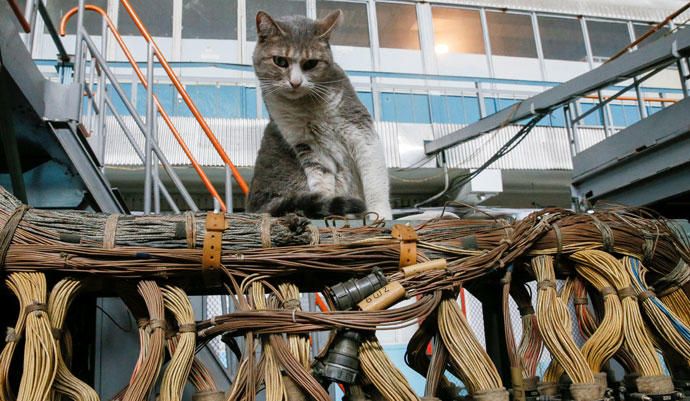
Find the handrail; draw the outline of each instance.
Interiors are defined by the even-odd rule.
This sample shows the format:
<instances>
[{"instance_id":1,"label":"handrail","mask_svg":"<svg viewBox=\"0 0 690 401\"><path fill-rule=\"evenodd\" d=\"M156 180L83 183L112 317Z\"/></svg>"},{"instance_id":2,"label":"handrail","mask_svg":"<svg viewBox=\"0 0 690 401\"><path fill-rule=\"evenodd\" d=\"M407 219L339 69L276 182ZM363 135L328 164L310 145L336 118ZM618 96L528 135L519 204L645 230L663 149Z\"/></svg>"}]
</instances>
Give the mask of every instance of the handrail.
<instances>
[{"instance_id":1,"label":"handrail","mask_svg":"<svg viewBox=\"0 0 690 401\"><path fill-rule=\"evenodd\" d=\"M249 187L241 176L238 170L231 160L197 108L179 80L164 56L130 4L128 0L119 0L125 8L145 40L153 46L153 50L161 65L185 102L206 135L223 161L231 170L236 181L245 195L249 193Z\"/></svg>"},{"instance_id":2,"label":"handrail","mask_svg":"<svg viewBox=\"0 0 690 401\"><path fill-rule=\"evenodd\" d=\"M222 199L200 165L196 160L179 132L174 125L171 119L159 101L157 96L154 93L154 102L158 111L197 173L201 179L204 185L211 194L219 203L221 210L226 211L226 206ZM124 54L144 88L148 88L148 83L138 64L133 57L116 27L105 11L100 7L93 5L84 5L84 9L96 12L101 15L115 38ZM62 19L60 25L60 36L66 35L66 27L69 20L72 16L78 12L78 7L74 7L65 14Z\"/></svg>"},{"instance_id":3,"label":"handrail","mask_svg":"<svg viewBox=\"0 0 690 401\"><path fill-rule=\"evenodd\" d=\"M7 0L12 10L21 26L25 33L31 33L31 26L24 15L16 1L17 0Z\"/></svg>"}]
</instances>

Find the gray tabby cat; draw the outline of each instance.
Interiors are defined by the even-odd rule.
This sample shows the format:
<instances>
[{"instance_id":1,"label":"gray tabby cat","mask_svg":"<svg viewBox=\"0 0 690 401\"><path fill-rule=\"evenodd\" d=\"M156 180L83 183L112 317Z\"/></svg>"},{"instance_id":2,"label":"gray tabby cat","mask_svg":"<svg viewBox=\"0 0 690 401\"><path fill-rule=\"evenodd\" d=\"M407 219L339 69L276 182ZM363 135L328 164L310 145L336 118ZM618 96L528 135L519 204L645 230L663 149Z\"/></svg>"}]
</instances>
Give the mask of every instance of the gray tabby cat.
<instances>
[{"instance_id":1,"label":"gray tabby cat","mask_svg":"<svg viewBox=\"0 0 690 401\"><path fill-rule=\"evenodd\" d=\"M372 118L357 96L344 71L334 62L329 43L329 37L342 18L342 12L338 10L317 21L299 16L274 19L261 10L256 16L258 42L253 55L253 64L263 92L263 97L271 119L265 130L256 163L248 201L248 212L267 212L275 216L298 211L311 218L372 211L387 219L392 218L389 200L389 184L382 146L374 129Z\"/></svg>"}]
</instances>

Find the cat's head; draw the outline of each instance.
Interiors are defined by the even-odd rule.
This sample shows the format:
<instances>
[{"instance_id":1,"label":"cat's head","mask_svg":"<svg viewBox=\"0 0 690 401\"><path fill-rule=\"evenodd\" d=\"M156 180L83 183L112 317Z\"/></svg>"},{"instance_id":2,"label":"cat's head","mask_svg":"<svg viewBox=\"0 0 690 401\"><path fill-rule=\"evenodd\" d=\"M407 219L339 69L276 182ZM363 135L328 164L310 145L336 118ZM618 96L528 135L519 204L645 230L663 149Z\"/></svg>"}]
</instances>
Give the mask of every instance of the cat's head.
<instances>
[{"instance_id":1,"label":"cat's head","mask_svg":"<svg viewBox=\"0 0 690 401\"><path fill-rule=\"evenodd\" d=\"M256 74L260 81L264 95L276 94L289 99L296 99L308 95L318 98L327 93L330 84L337 82L336 70L329 42L330 36L342 19L342 10L337 10L320 19L314 20L300 16L273 18L265 12L259 11L256 16L258 39L253 56L253 61Z\"/></svg>"}]
</instances>

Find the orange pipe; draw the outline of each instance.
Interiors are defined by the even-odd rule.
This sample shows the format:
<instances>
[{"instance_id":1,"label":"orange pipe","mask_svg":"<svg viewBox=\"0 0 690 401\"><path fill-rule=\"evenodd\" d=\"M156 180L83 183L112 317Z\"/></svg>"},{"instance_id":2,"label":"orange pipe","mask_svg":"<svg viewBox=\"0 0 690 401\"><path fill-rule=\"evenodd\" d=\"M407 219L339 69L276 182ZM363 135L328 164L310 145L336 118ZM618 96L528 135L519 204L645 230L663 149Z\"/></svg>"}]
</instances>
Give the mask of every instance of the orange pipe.
<instances>
[{"instance_id":1,"label":"orange pipe","mask_svg":"<svg viewBox=\"0 0 690 401\"><path fill-rule=\"evenodd\" d=\"M226 211L227 209L225 204L213 185L195 158L186 144L167 113L163 108L155 94L154 95L154 102L157 109L180 146L207 189L218 202L222 211ZM148 87L145 76L136 62L114 24L107 14L102 8L92 5L85 5L85 10L93 11L101 15L105 21L132 67L144 88ZM62 19L60 25L59 32L61 36L65 36L67 23L72 16L78 12L78 7L74 7L65 14Z\"/></svg>"},{"instance_id":2,"label":"orange pipe","mask_svg":"<svg viewBox=\"0 0 690 401\"><path fill-rule=\"evenodd\" d=\"M646 102L670 103L677 103L677 100L673 99L663 98L643 98L642 100ZM616 100L629 101L638 101L638 97L629 97L621 96L616 98ZM600 97L593 95L588 95L583 97L589 99L594 99L598 100ZM603 97L603 99L607 99L611 97Z\"/></svg>"},{"instance_id":3,"label":"orange pipe","mask_svg":"<svg viewBox=\"0 0 690 401\"><path fill-rule=\"evenodd\" d=\"M15 0L7 0L12 10L20 24L25 33L31 32L31 28L30 24L26 19L21 10L19 6Z\"/></svg>"},{"instance_id":4,"label":"orange pipe","mask_svg":"<svg viewBox=\"0 0 690 401\"><path fill-rule=\"evenodd\" d=\"M119 0L125 8L145 40L153 46L153 50L162 66L194 116L197 120L208 138L225 164L229 166L236 181L245 195L249 193L249 188L217 139L198 110L160 50L130 4L128 0Z\"/></svg>"}]
</instances>

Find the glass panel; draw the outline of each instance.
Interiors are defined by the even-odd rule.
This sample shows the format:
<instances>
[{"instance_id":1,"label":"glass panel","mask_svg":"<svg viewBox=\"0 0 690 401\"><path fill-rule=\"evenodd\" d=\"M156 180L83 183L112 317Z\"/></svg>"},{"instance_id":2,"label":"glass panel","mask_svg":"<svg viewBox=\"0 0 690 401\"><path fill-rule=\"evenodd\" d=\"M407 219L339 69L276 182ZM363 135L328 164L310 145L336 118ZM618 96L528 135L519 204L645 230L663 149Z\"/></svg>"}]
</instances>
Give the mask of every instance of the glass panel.
<instances>
[{"instance_id":1,"label":"glass panel","mask_svg":"<svg viewBox=\"0 0 690 401\"><path fill-rule=\"evenodd\" d=\"M580 21L576 19L552 17L538 16L538 22L544 58L549 59L573 61L587 61L586 49Z\"/></svg>"},{"instance_id":2,"label":"glass panel","mask_svg":"<svg viewBox=\"0 0 690 401\"><path fill-rule=\"evenodd\" d=\"M373 96L371 92L357 92L357 95L359 99L364 105L372 116L373 116L374 112L373 107Z\"/></svg>"},{"instance_id":3,"label":"glass panel","mask_svg":"<svg viewBox=\"0 0 690 401\"><path fill-rule=\"evenodd\" d=\"M152 36L168 37L172 37L172 22L173 0L159 0L155 1L147 0L130 0L130 4ZM118 15L119 22L118 27L119 32L123 35L141 36L139 31L124 8L120 3Z\"/></svg>"},{"instance_id":4,"label":"glass panel","mask_svg":"<svg viewBox=\"0 0 690 401\"><path fill-rule=\"evenodd\" d=\"M669 27L662 27L650 36L644 39L642 43L637 46L642 47L647 45L667 35L670 31ZM634 29L635 37L638 38L647 33L654 25L633 24Z\"/></svg>"},{"instance_id":5,"label":"glass panel","mask_svg":"<svg viewBox=\"0 0 690 401\"><path fill-rule=\"evenodd\" d=\"M182 27L182 38L199 39L237 39L237 0L188 0L183 2Z\"/></svg>"},{"instance_id":6,"label":"glass panel","mask_svg":"<svg viewBox=\"0 0 690 401\"><path fill-rule=\"evenodd\" d=\"M317 1L317 14L318 18L322 18L334 10L341 9L343 12L344 19L334 32L331 38L330 43L334 45L368 47L370 46L369 35L368 16L366 4L360 3L352 3L332 1Z\"/></svg>"},{"instance_id":7,"label":"glass panel","mask_svg":"<svg viewBox=\"0 0 690 401\"><path fill-rule=\"evenodd\" d=\"M492 53L493 55L519 57L528 57L537 58L536 46L530 16L519 14L512 14L496 12L487 12L487 21Z\"/></svg>"},{"instance_id":8,"label":"glass panel","mask_svg":"<svg viewBox=\"0 0 690 401\"><path fill-rule=\"evenodd\" d=\"M258 11L262 10L267 12L272 17L276 19L283 16L298 15L306 15L306 4L305 0L249 0L246 5L246 15L247 41L256 41L257 37L256 28L255 17Z\"/></svg>"},{"instance_id":9,"label":"glass panel","mask_svg":"<svg viewBox=\"0 0 690 401\"><path fill-rule=\"evenodd\" d=\"M55 28L59 29L61 19L67 11L77 6L77 2L73 0L51 0L45 3L47 11ZM94 11L85 11L84 18L84 25L87 32L91 35L100 35L102 31L102 17ZM66 30L68 34L76 34L77 16L75 13L71 18ZM102 8L107 11L107 0L90 0L88 3ZM48 31L45 27L43 32L48 33ZM24 6L21 6L20 10L24 10Z\"/></svg>"},{"instance_id":10,"label":"glass panel","mask_svg":"<svg viewBox=\"0 0 690 401\"><path fill-rule=\"evenodd\" d=\"M420 49L419 36L419 29L417 21L416 9L415 5L386 3L376 3L379 39L380 48L386 48L409 49L416 50Z\"/></svg>"},{"instance_id":11,"label":"glass panel","mask_svg":"<svg viewBox=\"0 0 690 401\"><path fill-rule=\"evenodd\" d=\"M407 123L430 123L431 119L429 107L429 99L427 95L415 94L393 93L381 93L382 113L382 119L385 121L393 121Z\"/></svg>"},{"instance_id":12,"label":"glass panel","mask_svg":"<svg viewBox=\"0 0 690 401\"><path fill-rule=\"evenodd\" d=\"M615 54L627 46L631 42L628 31L627 24L623 23L596 21L587 21L587 25L593 57L598 61L607 59Z\"/></svg>"},{"instance_id":13,"label":"glass panel","mask_svg":"<svg viewBox=\"0 0 690 401\"><path fill-rule=\"evenodd\" d=\"M436 53L440 54L445 53L463 53L484 54L485 50L480 15L479 11L444 7L438 7L434 6L432 9L432 15L434 31L435 49Z\"/></svg>"}]
</instances>

